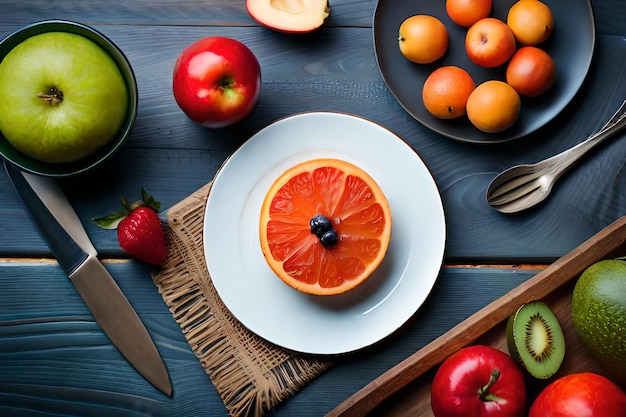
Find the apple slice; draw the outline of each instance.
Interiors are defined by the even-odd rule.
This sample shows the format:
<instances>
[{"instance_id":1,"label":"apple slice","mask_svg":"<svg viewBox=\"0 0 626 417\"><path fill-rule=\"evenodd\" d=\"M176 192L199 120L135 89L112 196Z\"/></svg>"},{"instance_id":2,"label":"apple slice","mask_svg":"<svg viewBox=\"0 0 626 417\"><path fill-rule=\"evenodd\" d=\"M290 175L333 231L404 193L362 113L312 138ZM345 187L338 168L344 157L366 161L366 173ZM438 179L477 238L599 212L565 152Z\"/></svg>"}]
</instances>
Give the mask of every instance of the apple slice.
<instances>
[{"instance_id":1,"label":"apple slice","mask_svg":"<svg viewBox=\"0 0 626 417\"><path fill-rule=\"evenodd\" d=\"M303 33L310 32L320 27L325 21L330 13L330 7L327 0L246 0L247 11L254 20L265 26L278 31L290 33Z\"/></svg>"}]
</instances>

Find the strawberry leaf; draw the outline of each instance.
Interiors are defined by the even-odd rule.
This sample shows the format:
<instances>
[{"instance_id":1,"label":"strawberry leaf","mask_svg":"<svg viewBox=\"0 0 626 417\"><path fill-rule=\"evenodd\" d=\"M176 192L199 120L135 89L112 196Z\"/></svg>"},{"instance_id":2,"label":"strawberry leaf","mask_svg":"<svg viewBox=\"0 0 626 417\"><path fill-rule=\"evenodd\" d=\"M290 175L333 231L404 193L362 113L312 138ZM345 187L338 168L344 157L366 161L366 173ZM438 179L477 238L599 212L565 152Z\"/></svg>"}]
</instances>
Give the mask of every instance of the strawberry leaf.
<instances>
[{"instance_id":1,"label":"strawberry leaf","mask_svg":"<svg viewBox=\"0 0 626 417\"><path fill-rule=\"evenodd\" d=\"M123 196L120 197L121 202L124 209L121 211L100 217L94 218L92 220L95 224L102 228L111 230L116 229L121 221L128 216L131 212L140 207L145 206L150 208L158 212L161 206L161 203L155 200L155 198L142 187L141 192L142 200L137 200L131 203Z\"/></svg>"},{"instance_id":2,"label":"strawberry leaf","mask_svg":"<svg viewBox=\"0 0 626 417\"><path fill-rule=\"evenodd\" d=\"M154 210L158 212L161 206L161 203L155 200L155 198L150 194L142 187L141 189L142 199L145 205L154 209Z\"/></svg>"},{"instance_id":3,"label":"strawberry leaf","mask_svg":"<svg viewBox=\"0 0 626 417\"><path fill-rule=\"evenodd\" d=\"M110 214L106 216L95 218L92 219L95 224L102 228L110 230L116 229L118 225L127 215L128 211L124 210L119 212Z\"/></svg>"}]
</instances>

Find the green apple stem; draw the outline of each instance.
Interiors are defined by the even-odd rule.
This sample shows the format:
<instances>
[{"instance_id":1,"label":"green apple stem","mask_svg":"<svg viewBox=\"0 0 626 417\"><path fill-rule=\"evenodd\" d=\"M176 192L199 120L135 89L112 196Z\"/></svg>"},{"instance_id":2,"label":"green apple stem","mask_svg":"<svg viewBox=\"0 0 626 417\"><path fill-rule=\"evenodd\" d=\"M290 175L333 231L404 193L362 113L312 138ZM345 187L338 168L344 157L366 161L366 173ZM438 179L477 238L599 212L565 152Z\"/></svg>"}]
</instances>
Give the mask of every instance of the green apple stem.
<instances>
[{"instance_id":1,"label":"green apple stem","mask_svg":"<svg viewBox=\"0 0 626 417\"><path fill-rule=\"evenodd\" d=\"M37 97L45 100L45 101L53 106L60 104L63 100L64 95L62 91L55 87L50 87L47 93L38 93Z\"/></svg>"},{"instance_id":2,"label":"green apple stem","mask_svg":"<svg viewBox=\"0 0 626 417\"><path fill-rule=\"evenodd\" d=\"M478 390L479 398L482 402L489 401L496 401L499 397L489 392L492 385L498 380L500 376L500 372L498 369L494 369L487 384Z\"/></svg>"}]
</instances>

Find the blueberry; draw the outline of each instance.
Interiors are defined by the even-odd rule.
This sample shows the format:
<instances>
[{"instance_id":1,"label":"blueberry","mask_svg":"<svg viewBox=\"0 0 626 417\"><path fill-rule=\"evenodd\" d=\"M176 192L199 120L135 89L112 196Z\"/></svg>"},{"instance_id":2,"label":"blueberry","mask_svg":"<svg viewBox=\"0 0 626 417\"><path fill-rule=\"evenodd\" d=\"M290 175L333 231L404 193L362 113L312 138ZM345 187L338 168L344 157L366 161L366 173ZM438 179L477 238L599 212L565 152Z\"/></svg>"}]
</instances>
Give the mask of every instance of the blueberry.
<instances>
[{"instance_id":1,"label":"blueberry","mask_svg":"<svg viewBox=\"0 0 626 417\"><path fill-rule=\"evenodd\" d=\"M330 228L332 229L328 230L321 236L320 241L322 245L326 247L334 245L338 242L339 239L338 234L335 229Z\"/></svg>"},{"instance_id":2,"label":"blueberry","mask_svg":"<svg viewBox=\"0 0 626 417\"><path fill-rule=\"evenodd\" d=\"M319 214L310 219L310 223L311 233L314 233L317 237L321 238L328 230L332 229L332 224L330 220L325 216Z\"/></svg>"}]
</instances>

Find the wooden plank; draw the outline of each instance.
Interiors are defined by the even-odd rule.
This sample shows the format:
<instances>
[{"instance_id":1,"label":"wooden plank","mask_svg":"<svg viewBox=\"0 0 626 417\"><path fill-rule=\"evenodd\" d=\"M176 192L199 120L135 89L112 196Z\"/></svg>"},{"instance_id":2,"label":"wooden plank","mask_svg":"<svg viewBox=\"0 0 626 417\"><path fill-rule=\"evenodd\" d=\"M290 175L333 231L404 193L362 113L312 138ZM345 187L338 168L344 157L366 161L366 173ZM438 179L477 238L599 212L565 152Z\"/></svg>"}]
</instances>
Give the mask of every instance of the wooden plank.
<instances>
[{"instance_id":1,"label":"wooden plank","mask_svg":"<svg viewBox=\"0 0 626 417\"><path fill-rule=\"evenodd\" d=\"M620 216L626 209L624 175L620 175L626 155L619 136L596 151L557 184L553 197L535 210L512 216L501 215L487 206L484 195L488 183L498 172L514 164L539 160L574 144L601 125L603 120L626 95L626 79L621 75L626 68L626 46L621 38L600 35L595 60L588 81L573 104L555 121L535 135L513 143L485 147L463 144L435 135L409 116L391 96L378 72L371 46L371 31L357 28L333 29L308 38L279 38L261 28L142 27L106 26L106 31L127 53L135 68L140 90L139 118L127 145L110 163L80 178L63 181L63 185L87 226L99 250L108 256L125 256L119 249L113 236L88 223L91 218L117 209L119 194L131 195L143 185L156 195L167 207L184 198L211 178L223 160L252 134L274 120L298 112L324 110L348 112L368 118L399 134L416 150L433 173L446 208L448 227L446 262L551 262L573 248ZM184 45L202 35L220 33L241 39L251 46L261 61L264 79L261 102L250 118L231 128L216 130L205 129L190 122L176 105L170 90L171 74L175 58ZM49 252L20 206L8 184L4 172L0 172L0 228L15 238L0 241L0 255L49 256ZM160 48L146 48L152 40Z\"/></svg>"},{"instance_id":2,"label":"wooden plank","mask_svg":"<svg viewBox=\"0 0 626 417\"><path fill-rule=\"evenodd\" d=\"M17 415L13 412L19 407L34 413L43 411L92 416L124 416L133 414L179 417L198 416L227 416L226 410L152 282L145 266L136 262L118 261L105 264L145 323L165 361L173 381L174 395L170 400L155 390L124 361L99 328L56 262L36 260L0 261L0 411L0 415ZM431 296L413 318L387 339L361 352L337 357L335 366L317 378L276 410L277 415L306 417L322 415L390 367L406 358L489 302L532 277L538 270L515 268L444 268Z\"/></svg>"},{"instance_id":3,"label":"wooden plank","mask_svg":"<svg viewBox=\"0 0 626 417\"><path fill-rule=\"evenodd\" d=\"M237 1L223 0L181 0L163 1L138 0L131 2L120 2L68 0L58 1L52 5L46 0L30 0L26 2L17 2L10 0L0 0L0 24L9 24L13 31L26 24L39 20L65 18L95 25L115 25L120 24L137 26L158 24L172 26L255 26L259 25L247 14L244 0ZM331 14L326 23L326 27L371 27L373 14L377 4L377 0L330 0ZM625 30L626 12L622 6L621 0L604 0L592 2L598 33L622 36Z\"/></svg>"}]
</instances>

